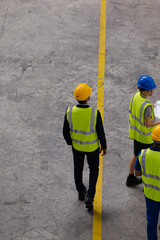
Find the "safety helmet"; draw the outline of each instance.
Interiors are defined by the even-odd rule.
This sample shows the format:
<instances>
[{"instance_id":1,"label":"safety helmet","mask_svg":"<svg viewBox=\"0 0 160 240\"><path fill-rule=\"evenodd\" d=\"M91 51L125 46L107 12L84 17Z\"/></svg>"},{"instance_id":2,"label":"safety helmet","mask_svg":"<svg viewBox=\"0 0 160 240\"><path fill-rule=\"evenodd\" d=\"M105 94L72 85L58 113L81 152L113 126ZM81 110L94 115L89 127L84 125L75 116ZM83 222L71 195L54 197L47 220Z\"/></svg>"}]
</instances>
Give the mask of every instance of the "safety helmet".
<instances>
[{"instance_id":1,"label":"safety helmet","mask_svg":"<svg viewBox=\"0 0 160 240\"><path fill-rule=\"evenodd\" d=\"M155 126L151 134L151 136L152 140L156 142L160 142L160 124L156 126Z\"/></svg>"},{"instance_id":2,"label":"safety helmet","mask_svg":"<svg viewBox=\"0 0 160 240\"><path fill-rule=\"evenodd\" d=\"M91 95L92 89L93 88L88 87L90 86L84 83L79 84L75 89L74 94L75 99L79 101L84 101Z\"/></svg>"},{"instance_id":3,"label":"safety helmet","mask_svg":"<svg viewBox=\"0 0 160 240\"><path fill-rule=\"evenodd\" d=\"M137 82L137 86L142 89L147 90L152 90L156 88L156 85L153 79L148 75L142 75Z\"/></svg>"}]
</instances>

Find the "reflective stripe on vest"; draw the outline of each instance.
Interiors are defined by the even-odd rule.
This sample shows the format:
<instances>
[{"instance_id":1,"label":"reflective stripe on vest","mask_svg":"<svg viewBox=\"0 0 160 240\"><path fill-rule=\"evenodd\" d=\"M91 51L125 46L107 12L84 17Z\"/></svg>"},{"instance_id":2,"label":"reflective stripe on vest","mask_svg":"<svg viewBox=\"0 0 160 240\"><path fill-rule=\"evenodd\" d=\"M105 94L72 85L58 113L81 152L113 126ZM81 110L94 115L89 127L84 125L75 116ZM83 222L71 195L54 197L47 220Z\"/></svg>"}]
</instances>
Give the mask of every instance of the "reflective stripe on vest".
<instances>
[{"instance_id":1,"label":"reflective stripe on vest","mask_svg":"<svg viewBox=\"0 0 160 240\"><path fill-rule=\"evenodd\" d=\"M146 174L145 167L145 162L147 149L145 149L142 155L142 160L143 174L145 177L150 177L148 178L156 179L160 181L160 177L159 177L155 175L150 174ZM149 187L153 186L154 189L160 190L160 188L157 187L152 185L147 184L148 188Z\"/></svg>"},{"instance_id":2,"label":"reflective stripe on vest","mask_svg":"<svg viewBox=\"0 0 160 240\"><path fill-rule=\"evenodd\" d=\"M132 98L130 103L129 110L129 138L130 138L145 144L150 144L153 142L151 138L151 133L153 129L153 127L146 127L145 124L145 116L144 118L145 109L149 106L151 106L152 110L152 114L151 121L154 122L154 112L151 104L149 101L149 100L143 98L140 94L140 92L137 92Z\"/></svg>"},{"instance_id":3,"label":"reflective stripe on vest","mask_svg":"<svg viewBox=\"0 0 160 240\"><path fill-rule=\"evenodd\" d=\"M145 136L147 136L151 135L151 132L145 133L142 131L141 131L136 127L131 125L130 127L131 129L135 130L139 133ZM128 122L131 124L130 121Z\"/></svg>"},{"instance_id":4,"label":"reflective stripe on vest","mask_svg":"<svg viewBox=\"0 0 160 240\"><path fill-rule=\"evenodd\" d=\"M73 132L77 133L81 133L85 135L89 135L97 131L95 130L93 130L94 124L94 119L95 111L92 107L91 114L90 129L90 131L88 132L83 131L79 130L81 131L75 130L73 130L72 117L72 111L73 107L69 109L69 119L70 131ZM77 141L76 139L75 141Z\"/></svg>"},{"instance_id":5,"label":"reflective stripe on vest","mask_svg":"<svg viewBox=\"0 0 160 240\"><path fill-rule=\"evenodd\" d=\"M142 105L140 111L140 118L138 118L134 115L132 114L132 110L133 100L132 98L131 110L129 110L129 112L132 116L132 118L136 120L143 126L145 126L145 124L141 122L142 113L143 109L148 102L149 101L145 101Z\"/></svg>"},{"instance_id":6,"label":"reflective stripe on vest","mask_svg":"<svg viewBox=\"0 0 160 240\"><path fill-rule=\"evenodd\" d=\"M69 123L71 136L72 142L72 146L77 150L87 152L91 152L95 150L99 147L99 141L98 136L96 130L97 112L98 111L90 107L86 109L79 108L75 106L71 108L68 108L67 113L67 119ZM79 121L79 116L80 118L81 116L82 120ZM83 116L84 118L84 122L83 120Z\"/></svg>"},{"instance_id":7,"label":"reflective stripe on vest","mask_svg":"<svg viewBox=\"0 0 160 240\"><path fill-rule=\"evenodd\" d=\"M95 143L99 140L97 139L92 141L88 141L84 142L74 139L71 140L82 145L91 144Z\"/></svg>"},{"instance_id":8,"label":"reflective stripe on vest","mask_svg":"<svg viewBox=\"0 0 160 240\"><path fill-rule=\"evenodd\" d=\"M160 165L159 160L160 162L160 152L151 150L152 149L144 149L146 150L142 150L142 152L140 156L139 157L139 162L141 166L142 174L142 181L144 188L144 193L147 198L160 202L160 173L159 169Z\"/></svg>"}]
</instances>

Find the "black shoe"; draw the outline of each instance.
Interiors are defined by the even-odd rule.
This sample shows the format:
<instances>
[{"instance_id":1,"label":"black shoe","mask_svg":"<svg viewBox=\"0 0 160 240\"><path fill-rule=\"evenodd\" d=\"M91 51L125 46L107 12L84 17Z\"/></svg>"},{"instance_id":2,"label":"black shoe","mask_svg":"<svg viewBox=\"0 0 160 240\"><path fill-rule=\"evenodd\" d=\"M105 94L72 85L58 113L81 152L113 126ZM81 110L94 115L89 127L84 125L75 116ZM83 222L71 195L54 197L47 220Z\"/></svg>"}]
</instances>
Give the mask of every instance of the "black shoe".
<instances>
[{"instance_id":1,"label":"black shoe","mask_svg":"<svg viewBox=\"0 0 160 240\"><path fill-rule=\"evenodd\" d=\"M127 178L126 182L126 186L131 187L129 186L140 184L142 183L142 178L137 178L136 176L132 175L130 177L130 174Z\"/></svg>"},{"instance_id":2,"label":"black shoe","mask_svg":"<svg viewBox=\"0 0 160 240\"><path fill-rule=\"evenodd\" d=\"M86 192L86 187L85 189L79 192L78 194L78 198L80 201L84 201L85 200Z\"/></svg>"},{"instance_id":3,"label":"black shoe","mask_svg":"<svg viewBox=\"0 0 160 240\"><path fill-rule=\"evenodd\" d=\"M87 197L85 201L86 207L87 208L89 209L87 210L92 210L93 208L93 199L88 197Z\"/></svg>"}]
</instances>

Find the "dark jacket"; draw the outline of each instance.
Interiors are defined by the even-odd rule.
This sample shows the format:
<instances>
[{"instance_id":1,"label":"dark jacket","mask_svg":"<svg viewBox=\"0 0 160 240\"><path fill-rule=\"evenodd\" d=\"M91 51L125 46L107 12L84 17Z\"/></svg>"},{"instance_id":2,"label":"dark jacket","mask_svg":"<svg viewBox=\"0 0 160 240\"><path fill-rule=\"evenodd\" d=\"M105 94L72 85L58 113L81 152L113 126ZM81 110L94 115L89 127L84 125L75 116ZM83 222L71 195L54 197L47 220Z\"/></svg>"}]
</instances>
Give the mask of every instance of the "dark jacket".
<instances>
[{"instance_id":1,"label":"dark jacket","mask_svg":"<svg viewBox=\"0 0 160 240\"><path fill-rule=\"evenodd\" d=\"M96 129L99 141L100 141L101 147L102 149L106 150L107 148L107 144L104 131L101 115L98 109L97 111L97 118ZM72 145L72 140L71 140L69 124L67 120L67 118L66 113L64 117L63 131L63 135L65 140L68 145ZM88 108L90 106L88 105L83 105L78 104L76 107L84 108Z\"/></svg>"}]
</instances>

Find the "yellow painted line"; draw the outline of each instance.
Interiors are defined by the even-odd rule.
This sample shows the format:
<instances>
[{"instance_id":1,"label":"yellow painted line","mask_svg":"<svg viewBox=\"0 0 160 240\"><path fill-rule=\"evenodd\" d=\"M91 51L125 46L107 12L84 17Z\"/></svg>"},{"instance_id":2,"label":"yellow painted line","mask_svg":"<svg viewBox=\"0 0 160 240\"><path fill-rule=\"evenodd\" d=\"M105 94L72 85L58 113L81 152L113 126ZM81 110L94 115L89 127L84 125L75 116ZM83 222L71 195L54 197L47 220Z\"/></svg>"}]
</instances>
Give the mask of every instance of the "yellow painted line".
<instances>
[{"instance_id":1,"label":"yellow painted line","mask_svg":"<svg viewBox=\"0 0 160 240\"><path fill-rule=\"evenodd\" d=\"M105 49L106 29L106 0L101 0L100 24L99 41L99 51L98 72L98 82L97 103L97 108L100 112L103 120L104 110L104 89L105 69ZM96 187L96 193L94 201L93 218L93 225L92 240L101 240L101 231L102 225L101 221L102 217L102 186L103 166L103 158L104 157L100 156L99 175Z\"/></svg>"}]
</instances>

